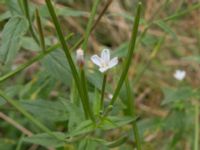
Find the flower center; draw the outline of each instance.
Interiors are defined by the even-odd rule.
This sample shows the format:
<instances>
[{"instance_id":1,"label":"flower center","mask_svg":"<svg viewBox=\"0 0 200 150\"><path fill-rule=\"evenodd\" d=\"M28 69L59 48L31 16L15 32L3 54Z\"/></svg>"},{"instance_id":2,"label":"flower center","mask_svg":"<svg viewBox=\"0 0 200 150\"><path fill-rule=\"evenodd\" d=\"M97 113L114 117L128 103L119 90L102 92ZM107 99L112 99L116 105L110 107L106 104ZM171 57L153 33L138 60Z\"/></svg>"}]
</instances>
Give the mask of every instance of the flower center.
<instances>
[{"instance_id":1,"label":"flower center","mask_svg":"<svg viewBox=\"0 0 200 150\"><path fill-rule=\"evenodd\" d=\"M108 67L108 63L104 62L101 63L102 67Z\"/></svg>"}]
</instances>

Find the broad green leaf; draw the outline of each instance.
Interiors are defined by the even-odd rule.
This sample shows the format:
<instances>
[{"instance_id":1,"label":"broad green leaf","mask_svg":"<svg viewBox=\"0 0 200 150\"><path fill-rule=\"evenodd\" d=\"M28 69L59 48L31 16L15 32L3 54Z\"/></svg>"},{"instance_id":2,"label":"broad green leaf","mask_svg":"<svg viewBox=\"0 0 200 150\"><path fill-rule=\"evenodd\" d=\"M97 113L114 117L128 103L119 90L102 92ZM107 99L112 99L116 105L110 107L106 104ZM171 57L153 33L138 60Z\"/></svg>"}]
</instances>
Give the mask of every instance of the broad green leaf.
<instances>
[{"instance_id":1,"label":"broad green leaf","mask_svg":"<svg viewBox=\"0 0 200 150\"><path fill-rule=\"evenodd\" d=\"M22 42L21 46L25 49L33 51L40 51L41 49L38 44L37 44L33 38L29 37L23 37L21 40L21 44Z\"/></svg>"},{"instance_id":2,"label":"broad green leaf","mask_svg":"<svg viewBox=\"0 0 200 150\"><path fill-rule=\"evenodd\" d=\"M7 102L2 98L0 96L0 106L5 104Z\"/></svg>"},{"instance_id":3,"label":"broad green leaf","mask_svg":"<svg viewBox=\"0 0 200 150\"><path fill-rule=\"evenodd\" d=\"M41 118L45 120L56 121L64 121L68 120L68 113L65 107L65 106L62 101L55 101L39 100L36 100L32 101L22 101L20 102L25 109L30 112L35 116L39 118Z\"/></svg>"},{"instance_id":4,"label":"broad green leaf","mask_svg":"<svg viewBox=\"0 0 200 150\"><path fill-rule=\"evenodd\" d=\"M11 17L11 13L8 11L5 12L1 14L0 15L0 22Z\"/></svg>"},{"instance_id":5,"label":"broad green leaf","mask_svg":"<svg viewBox=\"0 0 200 150\"><path fill-rule=\"evenodd\" d=\"M101 122L101 125L100 123L99 127L104 130L108 130L118 128L125 125L129 124L136 120L136 118L130 117L122 117L110 116L106 118Z\"/></svg>"},{"instance_id":6,"label":"broad green leaf","mask_svg":"<svg viewBox=\"0 0 200 150\"><path fill-rule=\"evenodd\" d=\"M177 89L167 88L163 89L164 95L164 99L161 104L162 105L164 105L179 101L183 100L187 100L192 97L197 95L197 91L192 89L191 87L182 87Z\"/></svg>"},{"instance_id":7,"label":"broad green leaf","mask_svg":"<svg viewBox=\"0 0 200 150\"><path fill-rule=\"evenodd\" d=\"M64 145L65 144L64 141L61 141L55 138L56 137L49 136L49 135L45 133L40 133L42 134L37 134L30 137L26 137L22 140L25 142L34 144L41 145L48 148L49 147L60 147ZM64 133L58 132L54 132L55 135L64 139L66 137Z\"/></svg>"},{"instance_id":8,"label":"broad green leaf","mask_svg":"<svg viewBox=\"0 0 200 150\"><path fill-rule=\"evenodd\" d=\"M14 84L16 85L4 87L6 88L4 89L6 94L10 96L11 97L15 97L23 87L20 85ZM5 104L6 103L6 99L5 101L1 96L0 99L0 106Z\"/></svg>"},{"instance_id":9,"label":"broad green leaf","mask_svg":"<svg viewBox=\"0 0 200 150\"><path fill-rule=\"evenodd\" d=\"M71 72L66 58L64 52L60 50L56 50L58 51L55 51L46 56L42 61L43 66L44 66L48 73L56 79L59 80L68 85L70 85L72 80Z\"/></svg>"},{"instance_id":10,"label":"broad green leaf","mask_svg":"<svg viewBox=\"0 0 200 150\"><path fill-rule=\"evenodd\" d=\"M99 91L102 87L102 79L103 81L102 74L98 71L93 71L95 72L90 72L87 74L87 78L88 82L98 89Z\"/></svg>"},{"instance_id":11,"label":"broad green leaf","mask_svg":"<svg viewBox=\"0 0 200 150\"><path fill-rule=\"evenodd\" d=\"M126 43L121 44L117 49L111 52L111 56L114 57L125 57L127 53L128 49L128 42L124 42Z\"/></svg>"},{"instance_id":12,"label":"broad green leaf","mask_svg":"<svg viewBox=\"0 0 200 150\"><path fill-rule=\"evenodd\" d=\"M2 44L0 48L0 61L1 61L5 64L10 63L15 57L17 53L20 48L20 42L21 38L26 32L28 28L28 23L26 19L22 17L16 16L17 17L12 17L6 24L3 30L2 35Z\"/></svg>"},{"instance_id":13,"label":"broad green leaf","mask_svg":"<svg viewBox=\"0 0 200 150\"><path fill-rule=\"evenodd\" d=\"M178 129L183 130L186 126L187 123L185 122L189 120L188 119L185 112L183 111L185 110L180 111L182 110L172 110L169 114L165 119L166 122L163 127L164 127L165 131L167 128L167 130L178 131Z\"/></svg>"},{"instance_id":14,"label":"broad green leaf","mask_svg":"<svg viewBox=\"0 0 200 150\"><path fill-rule=\"evenodd\" d=\"M72 103L70 102L66 104L66 108L69 114L68 128L70 132L71 131L75 130L75 129L80 123L81 122L84 120L84 115L83 110L82 110L80 105L76 105L75 103Z\"/></svg>"},{"instance_id":15,"label":"broad green leaf","mask_svg":"<svg viewBox=\"0 0 200 150\"><path fill-rule=\"evenodd\" d=\"M5 0L5 3L13 16L15 15L19 15L22 14L21 9L20 11L20 6L18 4L18 0Z\"/></svg>"}]
</instances>

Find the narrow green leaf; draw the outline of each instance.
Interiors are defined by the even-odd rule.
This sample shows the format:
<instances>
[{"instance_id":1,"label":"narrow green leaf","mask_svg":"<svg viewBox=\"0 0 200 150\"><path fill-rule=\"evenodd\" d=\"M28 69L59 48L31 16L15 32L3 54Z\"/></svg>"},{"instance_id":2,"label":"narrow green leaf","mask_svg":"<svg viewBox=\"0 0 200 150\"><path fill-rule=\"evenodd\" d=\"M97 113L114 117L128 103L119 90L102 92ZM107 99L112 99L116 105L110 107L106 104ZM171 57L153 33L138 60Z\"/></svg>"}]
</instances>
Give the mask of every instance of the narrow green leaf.
<instances>
[{"instance_id":1,"label":"narrow green leaf","mask_svg":"<svg viewBox=\"0 0 200 150\"><path fill-rule=\"evenodd\" d=\"M12 61L15 57L17 53L20 48L20 39L26 32L28 28L28 23L26 19L22 17L16 16L17 17L12 17L7 23L4 28L2 34L2 44L0 48L0 61L1 61L5 64L12 62Z\"/></svg>"},{"instance_id":2,"label":"narrow green leaf","mask_svg":"<svg viewBox=\"0 0 200 150\"><path fill-rule=\"evenodd\" d=\"M108 130L118 128L120 127L128 124L131 123L136 120L136 118L130 117L121 117L111 116L107 116L109 117L105 118L105 120L103 120L99 126L100 128L104 130Z\"/></svg>"},{"instance_id":3,"label":"narrow green leaf","mask_svg":"<svg viewBox=\"0 0 200 150\"><path fill-rule=\"evenodd\" d=\"M63 141L61 141L45 133L40 133L42 134L37 134L30 137L26 137L22 140L25 142L34 144L41 145L48 148L51 147L60 147L64 145L66 143ZM58 132L54 132L55 135L63 139L66 137L64 133Z\"/></svg>"}]
</instances>

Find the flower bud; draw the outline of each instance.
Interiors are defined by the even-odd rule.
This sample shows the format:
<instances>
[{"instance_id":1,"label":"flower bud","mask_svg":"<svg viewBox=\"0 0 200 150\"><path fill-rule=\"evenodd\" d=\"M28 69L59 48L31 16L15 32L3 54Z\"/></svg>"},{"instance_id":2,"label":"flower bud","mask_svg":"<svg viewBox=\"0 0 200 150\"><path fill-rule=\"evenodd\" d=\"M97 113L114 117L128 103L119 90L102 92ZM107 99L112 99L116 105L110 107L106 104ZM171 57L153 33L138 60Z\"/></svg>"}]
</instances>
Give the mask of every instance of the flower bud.
<instances>
[{"instance_id":1,"label":"flower bud","mask_svg":"<svg viewBox=\"0 0 200 150\"><path fill-rule=\"evenodd\" d=\"M84 58L84 53L82 49L80 47L76 52L76 60L79 67L82 68L83 67L85 63Z\"/></svg>"}]
</instances>

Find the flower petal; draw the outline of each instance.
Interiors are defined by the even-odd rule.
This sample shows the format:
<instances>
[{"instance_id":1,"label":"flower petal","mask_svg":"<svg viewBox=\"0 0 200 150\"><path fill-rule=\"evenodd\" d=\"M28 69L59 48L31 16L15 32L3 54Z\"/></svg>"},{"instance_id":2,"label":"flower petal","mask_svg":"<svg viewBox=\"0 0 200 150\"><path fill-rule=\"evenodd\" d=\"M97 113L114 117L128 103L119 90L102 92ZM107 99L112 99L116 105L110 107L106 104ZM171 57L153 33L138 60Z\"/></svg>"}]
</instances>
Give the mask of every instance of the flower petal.
<instances>
[{"instance_id":1,"label":"flower petal","mask_svg":"<svg viewBox=\"0 0 200 150\"><path fill-rule=\"evenodd\" d=\"M100 66L99 71L103 73L107 71L109 68L110 67L101 67Z\"/></svg>"},{"instance_id":2,"label":"flower petal","mask_svg":"<svg viewBox=\"0 0 200 150\"><path fill-rule=\"evenodd\" d=\"M108 63L110 60L110 53L109 49L103 49L102 53L101 54L101 58L105 61L103 62Z\"/></svg>"},{"instance_id":3,"label":"flower petal","mask_svg":"<svg viewBox=\"0 0 200 150\"><path fill-rule=\"evenodd\" d=\"M109 63L109 68L111 68L118 64L118 57L116 57L112 59Z\"/></svg>"},{"instance_id":4,"label":"flower petal","mask_svg":"<svg viewBox=\"0 0 200 150\"><path fill-rule=\"evenodd\" d=\"M176 72L174 74L174 78L176 78L176 79L181 81L182 80L185 78L186 74L187 73L183 70L176 70Z\"/></svg>"},{"instance_id":5,"label":"flower petal","mask_svg":"<svg viewBox=\"0 0 200 150\"><path fill-rule=\"evenodd\" d=\"M91 58L92 62L100 67L101 67L101 61L102 61L100 57L96 55L93 55Z\"/></svg>"}]
</instances>

